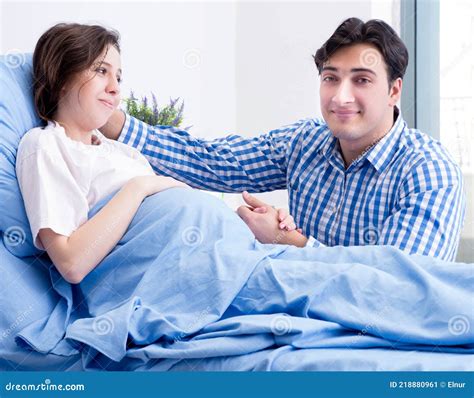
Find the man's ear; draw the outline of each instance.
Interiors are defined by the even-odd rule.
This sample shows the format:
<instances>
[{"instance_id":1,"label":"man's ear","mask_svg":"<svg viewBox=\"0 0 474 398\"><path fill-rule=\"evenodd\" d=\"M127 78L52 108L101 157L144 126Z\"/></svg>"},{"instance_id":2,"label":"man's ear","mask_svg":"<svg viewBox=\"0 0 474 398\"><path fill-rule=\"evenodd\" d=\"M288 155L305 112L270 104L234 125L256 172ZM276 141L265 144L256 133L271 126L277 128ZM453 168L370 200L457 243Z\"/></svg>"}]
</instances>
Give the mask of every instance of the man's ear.
<instances>
[{"instance_id":1,"label":"man's ear","mask_svg":"<svg viewBox=\"0 0 474 398\"><path fill-rule=\"evenodd\" d=\"M403 83L401 78L397 78L391 83L389 92L390 100L389 105L391 106L395 106L399 101L401 96L402 88Z\"/></svg>"}]
</instances>

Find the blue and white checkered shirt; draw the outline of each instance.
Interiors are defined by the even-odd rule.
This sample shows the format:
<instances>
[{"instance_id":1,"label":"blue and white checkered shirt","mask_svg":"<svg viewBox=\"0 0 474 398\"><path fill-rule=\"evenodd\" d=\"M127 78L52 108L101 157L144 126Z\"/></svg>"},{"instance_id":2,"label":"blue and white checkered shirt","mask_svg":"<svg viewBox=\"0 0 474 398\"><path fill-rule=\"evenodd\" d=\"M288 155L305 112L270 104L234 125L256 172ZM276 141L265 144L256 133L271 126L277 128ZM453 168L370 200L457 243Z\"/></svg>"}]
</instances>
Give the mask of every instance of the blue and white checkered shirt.
<instances>
[{"instance_id":1,"label":"blue and white checkered shirt","mask_svg":"<svg viewBox=\"0 0 474 398\"><path fill-rule=\"evenodd\" d=\"M408 128L400 114L389 133L364 155L346 169L340 152L338 140L333 136L325 122L319 119L306 119L254 138L246 138L235 135L213 140L199 139L180 129L161 126L153 127L127 115L119 140L140 149L158 174L167 175L183 181L195 188L225 192L263 192L281 189L288 189L290 212L296 223L315 245L342 246L375 244L395 246L404 251L451 260L455 258L465 211L462 174L458 166L440 143L417 130Z\"/></svg>"}]
</instances>

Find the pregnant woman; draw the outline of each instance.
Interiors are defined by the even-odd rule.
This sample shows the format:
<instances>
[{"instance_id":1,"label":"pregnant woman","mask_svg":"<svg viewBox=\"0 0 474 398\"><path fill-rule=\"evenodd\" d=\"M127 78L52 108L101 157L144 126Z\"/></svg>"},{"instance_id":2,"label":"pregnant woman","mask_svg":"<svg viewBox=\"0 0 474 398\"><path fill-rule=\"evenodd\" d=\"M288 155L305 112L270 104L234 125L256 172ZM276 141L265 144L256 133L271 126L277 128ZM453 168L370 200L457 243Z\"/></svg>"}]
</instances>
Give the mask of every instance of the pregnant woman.
<instances>
[{"instance_id":1,"label":"pregnant woman","mask_svg":"<svg viewBox=\"0 0 474 398\"><path fill-rule=\"evenodd\" d=\"M36 109L47 125L33 129L25 135L19 146L16 168L19 182L36 247L46 250L52 261L65 280L71 283L79 283L110 253L124 234L143 200L150 195L172 188L188 186L172 178L156 175L147 160L136 149L104 137L97 129L105 124L120 103L121 60L118 34L103 27L77 24L57 24L42 35L36 46L33 59L34 75L34 97ZM102 199L113 193L113 197L93 218L88 217L89 210ZM284 213L282 226L293 225L292 218ZM194 195L189 190L182 195Z\"/></svg>"}]
</instances>

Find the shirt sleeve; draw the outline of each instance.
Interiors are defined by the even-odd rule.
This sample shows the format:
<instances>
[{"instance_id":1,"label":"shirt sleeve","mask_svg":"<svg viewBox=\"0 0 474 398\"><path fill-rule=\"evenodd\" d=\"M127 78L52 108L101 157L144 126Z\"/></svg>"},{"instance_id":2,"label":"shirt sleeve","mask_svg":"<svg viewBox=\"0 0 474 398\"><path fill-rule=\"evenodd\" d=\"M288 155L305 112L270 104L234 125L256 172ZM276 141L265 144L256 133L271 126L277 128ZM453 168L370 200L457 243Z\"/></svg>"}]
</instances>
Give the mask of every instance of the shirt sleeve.
<instances>
[{"instance_id":1,"label":"shirt sleeve","mask_svg":"<svg viewBox=\"0 0 474 398\"><path fill-rule=\"evenodd\" d=\"M317 240L317 239L310 235L308 238L307 242L305 246L306 247L316 247L314 248L321 247L326 247L323 243Z\"/></svg>"},{"instance_id":2,"label":"shirt sleeve","mask_svg":"<svg viewBox=\"0 0 474 398\"><path fill-rule=\"evenodd\" d=\"M62 157L46 149L40 149L24 158L17 160L16 169L17 176L32 234L34 245L41 250L46 250L38 236L39 229L50 228L59 235L69 236L87 220L89 207L86 196L73 177Z\"/></svg>"},{"instance_id":3,"label":"shirt sleeve","mask_svg":"<svg viewBox=\"0 0 474 398\"><path fill-rule=\"evenodd\" d=\"M385 245L392 245L409 252L440 258L449 261L455 261L456 254L465 213L465 196L463 190L463 180L461 171L458 166L447 160L424 161L413 169L404 181L393 213L384 224L378 244Z\"/></svg>"},{"instance_id":4,"label":"shirt sleeve","mask_svg":"<svg viewBox=\"0 0 474 398\"><path fill-rule=\"evenodd\" d=\"M280 189L286 189L287 185L286 176L290 141L299 127L298 123L284 127L254 138L247 138L235 135L230 135L224 138L209 140L195 138L186 131L171 127L159 126L150 126L126 114L126 120L118 140L122 142L133 146L142 152L157 173L170 176L185 182L194 188L235 193L245 190L252 192L263 192Z\"/></svg>"}]
</instances>

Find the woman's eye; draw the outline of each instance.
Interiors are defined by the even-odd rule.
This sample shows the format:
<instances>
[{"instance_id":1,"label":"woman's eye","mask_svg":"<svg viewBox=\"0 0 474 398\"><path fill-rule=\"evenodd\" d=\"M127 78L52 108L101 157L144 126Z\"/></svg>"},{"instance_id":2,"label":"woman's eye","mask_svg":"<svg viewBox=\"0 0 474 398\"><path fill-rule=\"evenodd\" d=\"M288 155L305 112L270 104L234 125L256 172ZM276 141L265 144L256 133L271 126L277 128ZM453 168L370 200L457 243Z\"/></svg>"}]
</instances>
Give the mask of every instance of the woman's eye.
<instances>
[{"instance_id":1,"label":"woman's eye","mask_svg":"<svg viewBox=\"0 0 474 398\"><path fill-rule=\"evenodd\" d=\"M106 72L106 69L101 67L99 68L98 69L97 67L96 72L103 74L107 73Z\"/></svg>"}]
</instances>

